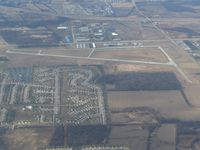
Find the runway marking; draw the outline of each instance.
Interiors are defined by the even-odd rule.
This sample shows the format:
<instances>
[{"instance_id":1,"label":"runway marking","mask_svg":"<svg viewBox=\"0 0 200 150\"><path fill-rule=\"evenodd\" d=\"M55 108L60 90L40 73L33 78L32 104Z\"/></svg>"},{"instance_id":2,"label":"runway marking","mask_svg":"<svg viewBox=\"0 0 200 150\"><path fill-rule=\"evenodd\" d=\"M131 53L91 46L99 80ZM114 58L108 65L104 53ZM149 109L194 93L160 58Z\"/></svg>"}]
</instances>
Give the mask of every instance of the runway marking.
<instances>
[{"instance_id":1,"label":"runway marking","mask_svg":"<svg viewBox=\"0 0 200 150\"><path fill-rule=\"evenodd\" d=\"M88 58L90 58L94 52L95 50L95 48L93 48L88 56Z\"/></svg>"}]
</instances>

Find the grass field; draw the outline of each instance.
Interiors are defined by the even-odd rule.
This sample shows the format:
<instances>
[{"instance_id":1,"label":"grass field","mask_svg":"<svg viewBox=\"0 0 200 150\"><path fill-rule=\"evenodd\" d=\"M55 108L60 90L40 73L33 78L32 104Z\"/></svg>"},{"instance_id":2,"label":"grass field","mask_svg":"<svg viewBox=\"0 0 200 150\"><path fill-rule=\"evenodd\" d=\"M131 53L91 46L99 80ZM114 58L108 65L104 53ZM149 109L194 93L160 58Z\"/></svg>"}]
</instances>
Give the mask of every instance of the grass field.
<instances>
[{"instance_id":1,"label":"grass field","mask_svg":"<svg viewBox=\"0 0 200 150\"><path fill-rule=\"evenodd\" d=\"M92 55L92 57L102 58L113 59L133 60L144 61L162 62L164 63L168 61L165 55L161 52L159 48L153 47L139 47L135 48L113 48L107 49L109 48L101 49L96 49Z\"/></svg>"},{"instance_id":2,"label":"grass field","mask_svg":"<svg viewBox=\"0 0 200 150\"><path fill-rule=\"evenodd\" d=\"M57 55L61 55L66 56L64 55L68 56L72 56L87 57L88 56L91 50L92 49L76 49L72 50L47 50L42 53L46 54Z\"/></svg>"}]
</instances>

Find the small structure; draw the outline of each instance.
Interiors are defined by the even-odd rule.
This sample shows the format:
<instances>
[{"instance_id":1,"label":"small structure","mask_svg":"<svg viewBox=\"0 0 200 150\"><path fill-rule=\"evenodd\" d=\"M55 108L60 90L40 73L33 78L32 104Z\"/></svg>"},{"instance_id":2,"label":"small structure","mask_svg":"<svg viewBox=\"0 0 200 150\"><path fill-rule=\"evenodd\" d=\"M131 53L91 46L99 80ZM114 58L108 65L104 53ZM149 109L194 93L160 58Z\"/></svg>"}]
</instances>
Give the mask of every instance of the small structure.
<instances>
[{"instance_id":1,"label":"small structure","mask_svg":"<svg viewBox=\"0 0 200 150\"><path fill-rule=\"evenodd\" d=\"M69 28L65 26L58 26L57 29L60 30L67 30Z\"/></svg>"}]
</instances>

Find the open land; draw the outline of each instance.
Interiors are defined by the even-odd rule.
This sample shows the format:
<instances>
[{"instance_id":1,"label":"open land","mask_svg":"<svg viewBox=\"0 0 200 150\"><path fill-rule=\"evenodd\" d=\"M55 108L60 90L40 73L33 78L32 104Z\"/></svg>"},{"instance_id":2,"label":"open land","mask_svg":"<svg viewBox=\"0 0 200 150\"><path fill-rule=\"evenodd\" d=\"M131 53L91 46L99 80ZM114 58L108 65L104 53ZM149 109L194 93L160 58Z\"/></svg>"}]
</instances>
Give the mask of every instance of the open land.
<instances>
[{"instance_id":1,"label":"open land","mask_svg":"<svg viewBox=\"0 0 200 150\"><path fill-rule=\"evenodd\" d=\"M91 1L81 0L58 0L25 1L1 0L0 5L1 10L0 17L0 58L1 62L0 69L0 148L5 150L20 149L50 150L59 148L68 149L92 149L97 150L100 144L102 150L130 150L134 149L145 150L174 150L199 149L200 138L199 134L200 110L200 31L199 24L200 4L198 0L193 0L189 3L183 0L178 1L118 0Z\"/></svg>"}]
</instances>

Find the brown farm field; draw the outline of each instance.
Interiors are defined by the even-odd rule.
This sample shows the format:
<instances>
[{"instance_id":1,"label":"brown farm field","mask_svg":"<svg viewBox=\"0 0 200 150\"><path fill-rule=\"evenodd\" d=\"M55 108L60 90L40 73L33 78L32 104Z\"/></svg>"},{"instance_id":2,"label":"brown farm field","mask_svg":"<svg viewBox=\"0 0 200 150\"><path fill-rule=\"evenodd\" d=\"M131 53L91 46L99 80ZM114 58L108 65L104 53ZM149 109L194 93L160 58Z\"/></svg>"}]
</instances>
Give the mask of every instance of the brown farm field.
<instances>
[{"instance_id":1,"label":"brown farm field","mask_svg":"<svg viewBox=\"0 0 200 150\"><path fill-rule=\"evenodd\" d=\"M8 149L23 150L31 149L32 150L36 150L39 148L37 147L42 147L48 145L53 131L53 128L48 127L46 128L22 128L16 129L12 131L10 131L5 135L4 140L9 143L5 144L8 145Z\"/></svg>"},{"instance_id":2,"label":"brown farm field","mask_svg":"<svg viewBox=\"0 0 200 150\"><path fill-rule=\"evenodd\" d=\"M115 59L131 60L142 61L146 61L163 62L168 62L167 58L166 57L159 48L155 47L139 47L133 48L133 47L131 48L113 48L107 49L109 48L101 49L96 49L92 55L92 57L100 58Z\"/></svg>"},{"instance_id":3,"label":"brown farm field","mask_svg":"<svg viewBox=\"0 0 200 150\"><path fill-rule=\"evenodd\" d=\"M161 20L159 24L159 27L167 33L168 33L169 36L176 39L177 37L178 39L185 38L199 38L200 36L200 31L199 22L195 23L193 20L185 22L181 21L170 20L166 22L165 22Z\"/></svg>"},{"instance_id":4,"label":"brown farm field","mask_svg":"<svg viewBox=\"0 0 200 150\"><path fill-rule=\"evenodd\" d=\"M130 149L134 149L136 146L138 150L146 150L147 148L148 136L149 132L148 129L144 129L140 127L142 126L132 125L124 125L122 126L112 126L111 132L109 136L109 142L108 140L109 145L125 145L130 147Z\"/></svg>"},{"instance_id":5,"label":"brown farm field","mask_svg":"<svg viewBox=\"0 0 200 150\"><path fill-rule=\"evenodd\" d=\"M161 127L154 131L155 136L151 139L151 143L152 143L150 147L150 150L161 150L159 149L166 150L175 150L176 148L176 125L174 124L164 124L162 125L161 126Z\"/></svg>"},{"instance_id":6,"label":"brown farm field","mask_svg":"<svg viewBox=\"0 0 200 150\"><path fill-rule=\"evenodd\" d=\"M160 2L162 1L153 2L153 3L149 1L142 2L144 1L140 1L136 3L138 8L139 9L146 15L151 18L152 17L169 18L198 18L199 16L199 12L200 10L197 4L187 1L166 1Z\"/></svg>"},{"instance_id":7,"label":"brown farm field","mask_svg":"<svg viewBox=\"0 0 200 150\"><path fill-rule=\"evenodd\" d=\"M191 120L195 121L200 119L199 115L200 111L200 109L198 108L194 108L187 105L180 91L136 91L138 92L132 91L126 91L124 92L120 91L118 92L108 92L108 101L110 110L123 110L129 108L149 108L155 110L160 115L166 118L172 119L187 120L187 121Z\"/></svg>"}]
</instances>

